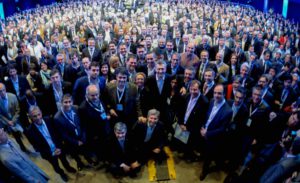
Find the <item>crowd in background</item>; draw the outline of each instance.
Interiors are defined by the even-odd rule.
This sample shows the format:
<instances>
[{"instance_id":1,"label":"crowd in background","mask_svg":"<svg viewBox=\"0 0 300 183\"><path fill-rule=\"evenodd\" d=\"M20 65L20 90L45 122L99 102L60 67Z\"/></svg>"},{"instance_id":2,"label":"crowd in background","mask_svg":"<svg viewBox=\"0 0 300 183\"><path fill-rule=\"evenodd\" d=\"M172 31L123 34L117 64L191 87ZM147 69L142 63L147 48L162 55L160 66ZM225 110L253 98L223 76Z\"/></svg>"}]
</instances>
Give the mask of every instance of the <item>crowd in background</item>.
<instances>
[{"instance_id":1,"label":"crowd in background","mask_svg":"<svg viewBox=\"0 0 300 183\"><path fill-rule=\"evenodd\" d=\"M9 173L0 176L4 181L47 182L49 177L27 157L33 154L23 142L25 136L42 158L47 159L64 181L68 181L69 177L64 170L73 173L89 167L96 167L103 162L109 171L116 177L128 175L134 177L149 158L153 158L160 163L168 157L162 149L166 145L182 154L181 158L189 161L203 161L200 180L204 180L210 172L224 170L228 173L225 182L276 182L284 180L298 181L300 144L299 79L300 69L300 33L298 23L284 19L281 15L261 12L251 7L224 2L200 0L196 1L97 1L72 1L40 7L16 14L1 22L0 43L0 150L1 169ZM77 169L71 166L65 155L69 155L77 162ZM12 134L19 147L6 134ZM58 159L63 163L63 170L59 164ZM216 164L212 168L212 160Z\"/></svg>"}]
</instances>

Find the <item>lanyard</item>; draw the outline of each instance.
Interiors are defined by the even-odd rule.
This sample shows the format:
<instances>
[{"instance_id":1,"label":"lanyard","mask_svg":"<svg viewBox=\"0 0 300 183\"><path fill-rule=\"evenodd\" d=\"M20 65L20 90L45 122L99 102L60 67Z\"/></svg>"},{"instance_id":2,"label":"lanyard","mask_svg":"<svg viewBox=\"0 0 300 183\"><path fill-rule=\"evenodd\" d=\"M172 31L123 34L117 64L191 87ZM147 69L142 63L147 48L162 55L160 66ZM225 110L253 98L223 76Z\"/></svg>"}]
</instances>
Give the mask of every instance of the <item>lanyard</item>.
<instances>
[{"instance_id":1,"label":"lanyard","mask_svg":"<svg viewBox=\"0 0 300 183\"><path fill-rule=\"evenodd\" d=\"M96 110L98 112L103 113L104 111L104 109L101 103L100 101L100 110L99 107L97 107L93 104L88 101L88 99L86 99L86 100L90 106Z\"/></svg>"},{"instance_id":2,"label":"lanyard","mask_svg":"<svg viewBox=\"0 0 300 183\"><path fill-rule=\"evenodd\" d=\"M63 110L62 108L61 111L65 118L76 128L77 128L77 127L74 122L75 121L74 118L74 114L72 110L71 113L71 117L68 116Z\"/></svg>"},{"instance_id":3,"label":"lanyard","mask_svg":"<svg viewBox=\"0 0 300 183\"><path fill-rule=\"evenodd\" d=\"M249 117L250 117L257 111L258 107L253 111L252 110L252 105L250 105L250 109L249 110L250 114Z\"/></svg>"},{"instance_id":4,"label":"lanyard","mask_svg":"<svg viewBox=\"0 0 300 183\"><path fill-rule=\"evenodd\" d=\"M56 90L55 86L53 86L54 93L58 100L59 102L61 98L61 92Z\"/></svg>"},{"instance_id":5,"label":"lanyard","mask_svg":"<svg viewBox=\"0 0 300 183\"><path fill-rule=\"evenodd\" d=\"M125 89L125 87L122 91L117 88L117 92L118 102L120 103L124 94ZM119 93L120 91L121 93L122 94Z\"/></svg>"}]
</instances>

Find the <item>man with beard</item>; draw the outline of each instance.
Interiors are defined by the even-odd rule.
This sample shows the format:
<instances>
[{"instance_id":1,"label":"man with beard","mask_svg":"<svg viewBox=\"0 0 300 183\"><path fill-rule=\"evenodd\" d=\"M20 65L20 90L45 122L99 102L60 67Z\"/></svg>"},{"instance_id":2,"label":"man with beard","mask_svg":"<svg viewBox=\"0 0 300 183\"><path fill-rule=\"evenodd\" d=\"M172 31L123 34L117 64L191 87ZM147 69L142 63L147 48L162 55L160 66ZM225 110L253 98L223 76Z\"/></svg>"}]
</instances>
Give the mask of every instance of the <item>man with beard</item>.
<instances>
[{"instance_id":1,"label":"man with beard","mask_svg":"<svg viewBox=\"0 0 300 183\"><path fill-rule=\"evenodd\" d=\"M98 161L102 160L105 156L103 149L104 149L104 142L110 132L109 120L110 118L104 105L100 99L100 93L99 89L97 85L91 84L86 89L86 98L81 104L79 108L79 116L82 124L82 128L86 130L86 140L87 148L93 152L97 155Z\"/></svg>"}]
</instances>

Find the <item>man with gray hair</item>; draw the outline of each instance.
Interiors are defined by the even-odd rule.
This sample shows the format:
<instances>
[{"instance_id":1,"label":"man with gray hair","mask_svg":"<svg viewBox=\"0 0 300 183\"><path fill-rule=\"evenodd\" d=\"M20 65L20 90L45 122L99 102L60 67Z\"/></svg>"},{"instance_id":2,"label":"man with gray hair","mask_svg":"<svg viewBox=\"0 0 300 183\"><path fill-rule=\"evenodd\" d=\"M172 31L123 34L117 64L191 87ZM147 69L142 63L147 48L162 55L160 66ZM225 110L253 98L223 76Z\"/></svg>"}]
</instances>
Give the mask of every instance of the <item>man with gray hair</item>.
<instances>
[{"instance_id":1,"label":"man with gray hair","mask_svg":"<svg viewBox=\"0 0 300 183\"><path fill-rule=\"evenodd\" d=\"M137 154L133 145L129 139L128 138L127 131L127 127L125 123L119 122L115 124L114 128L114 132L107 141L108 159L110 163L109 171L116 177L128 175L132 177L135 177L140 168L140 163L137 161L136 156Z\"/></svg>"},{"instance_id":2,"label":"man with gray hair","mask_svg":"<svg viewBox=\"0 0 300 183\"><path fill-rule=\"evenodd\" d=\"M137 122L133 130L133 135L132 139L136 140L135 141L135 145L138 151L138 157L139 155L138 161L144 163L150 158L154 158L155 160L162 161L166 156L163 150L165 140L166 140L164 129L162 122L159 121L160 112L158 110L154 109L150 109L148 112L147 117L147 121L148 122L144 123Z\"/></svg>"}]
</instances>

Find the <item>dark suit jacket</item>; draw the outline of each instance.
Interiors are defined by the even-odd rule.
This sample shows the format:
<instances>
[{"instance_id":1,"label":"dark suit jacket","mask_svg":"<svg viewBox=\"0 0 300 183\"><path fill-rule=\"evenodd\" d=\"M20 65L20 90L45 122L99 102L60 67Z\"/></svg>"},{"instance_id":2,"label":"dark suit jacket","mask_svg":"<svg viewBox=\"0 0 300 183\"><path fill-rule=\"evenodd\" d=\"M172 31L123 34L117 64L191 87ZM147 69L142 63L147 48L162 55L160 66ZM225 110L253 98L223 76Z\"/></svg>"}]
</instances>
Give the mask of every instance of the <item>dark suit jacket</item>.
<instances>
[{"instance_id":1,"label":"dark suit jacket","mask_svg":"<svg viewBox=\"0 0 300 183\"><path fill-rule=\"evenodd\" d=\"M105 102L108 109L108 110L113 109L115 110L118 115L118 116L115 122L121 121L125 123L126 123L129 128L132 127L135 122L136 122L138 117L142 116L142 112L140 108L140 102L138 98L138 91L136 85L129 83L126 85L124 93L120 103L123 107L123 111L119 111L117 110L117 106L119 103L117 95L117 84L115 83L107 86L106 89L105 94L106 98Z\"/></svg>"},{"instance_id":2,"label":"dark suit jacket","mask_svg":"<svg viewBox=\"0 0 300 183\"><path fill-rule=\"evenodd\" d=\"M162 123L163 122L157 122L150 139L148 142L144 142L147 132L147 127L148 127L147 123L141 123L137 122L133 129L131 136L132 138L130 139L134 140L135 147L137 147L138 151L144 151L143 146L145 149L145 144L147 149L152 151L153 149L158 148L162 149L165 141L164 127Z\"/></svg>"},{"instance_id":3,"label":"dark suit jacket","mask_svg":"<svg viewBox=\"0 0 300 183\"><path fill-rule=\"evenodd\" d=\"M88 144L96 139L103 141L107 136L110 132L109 121L106 119L102 119L101 116L101 112L98 111L94 109L94 107L89 104L85 99L81 104L78 110L79 112L80 119L82 128L86 131L86 139ZM103 108L104 106L104 114L107 111L104 104L101 101Z\"/></svg>"},{"instance_id":4,"label":"dark suit jacket","mask_svg":"<svg viewBox=\"0 0 300 183\"><path fill-rule=\"evenodd\" d=\"M82 58L87 57L91 58L90 59L90 61L95 61L101 63L102 61L102 54L100 50L99 49L95 47L93 55L90 55L89 50L89 48L87 47L83 49L82 52Z\"/></svg>"},{"instance_id":5,"label":"dark suit jacket","mask_svg":"<svg viewBox=\"0 0 300 183\"><path fill-rule=\"evenodd\" d=\"M163 86L162 92L160 95L159 90L157 84L156 77L155 75L153 76L148 77L148 78L145 83L145 87L148 93L151 100L149 100L149 106L150 108L154 108L160 111L161 112L161 116L160 118L162 122L167 123L163 120L166 120L166 112L168 107L167 100L171 93L171 83L172 77L166 74Z\"/></svg>"},{"instance_id":6,"label":"dark suit jacket","mask_svg":"<svg viewBox=\"0 0 300 183\"><path fill-rule=\"evenodd\" d=\"M215 153L218 149L222 148L224 140L226 129L226 128L230 122L232 117L232 112L231 105L230 107L226 101L225 103L219 110L216 114L207 128L207 130L205 138L206 139L207 147L208 152L213 152ZM213 106L214 106L214 101L213 98L210 102L207 115L207 120L211 114Z\"/></svg>"},{"instance_id":7,"label":"dark suit jacket","mask_svg":"<svg viewBox=\"0 0 300 183\"><path fill-rule=\"evenodd\" d=\"M196 133L199 137L200 133L200 129L202 125L203 126L205 122L209 103L208 99L203 95L201 94L198 99L192 111L189 116L185 125L188 131L192 132L190 133ZM191 96L190 94L185 97L184 102L181 106L180 104L180 109L178 112L178 124L182 125L184 124L184 120L185 114L187 111L188 106Z\"/></svg>"},{"instance_id":8,"label":"dark suit jacket","mask_svg":"<svg viewBox=\"0 0 300 183\"><path fill-rule=\"evenodd\" d=\"M73 90L73 94L74 104L79 105L80 105L83 100L85 99L85 95L86 89L89 84L89 81L88 76L83 76L79 78L75 82ZM104 77L99 77L99 83L100 93L103 93L105 89L105 82L106 82Z\"/></svg>"},{"instance_id":9,"label":"dark suit jacket","mask_svg":"<svg viewBox=\"0 0 300 183\"><path fill-rule=\"evenodd\" d=\"M73 107L74 117L73 125L67 117L63 114L61 110L56 113L54 117L54 123L56 128L60 135L60 141L64 144L69 147L77 147L78 145L78 141L82 141L84 143L86 139L85 138L85 132L81 127L81 125L79 115L77 109L78 108ZM77 135L76 133L77 130Z\"/></svg>"},{"instance_id":10,"label":"dark suit jacket","mask_svg":"<svg viewBox=\"0 0 300 183\"><path fill-rule=\"evenodd\" d=\"M184 74L184 68L181 66L179 64L174 74L172 72L171 64L169 61L167 64L167 69L166 73L170 75L177 76L175 75L180 75Z\"/></svg>"},{"instance_id":11,"label":"dark suit jacket","mask_svg":"<svg viewBox=\"0 0 300 183\"><path fill-rule=\"evenodd\" d=\"M133 146L133 144L127 137L125 138L124 147L124 152L118 140L115 135L116 134L113 134L107 139L106 144L106 148L109 162L110 162L117 167L119 167L122 163L126 163L124 164L129 165L135 161L136 161L137 158L136 157L137 154Z\"/></svg>"},{"instance_id":12,"label":"dark suit jacket","mask_svg":"<svg viewBox=\"0 0 300 183\"><path fill-rule=\"evenodd\" d=\"M28 63L26 59L26 57L23 57L21 61L21 71L20 71L23 75L27 75L29 72L30 65ZM38 71L39 71L39 67L40 69L37 58L35 56L31 56L29 57L30 63L33 63Z\"/></svg>"},{"instance_id":13,"label":"dark suit jacket","mask_svg":"<svg viewBox=\"0 0 300 183\"><path fill-rule=\"evenodd\" d=\"M9 77L9 79L5 81L5 84L7 92L8 92L12 93L16 95L19 101L20 101L25 98L25 94L27 89L30 89L30 87L26 78L22 76L18 76L19 86L19 96L17 96L17 93L14 87L11 79Z\"/></svg>"},{"instance_id":14,"label":"dark suit jacket","mask_svg":"<svg viewBox=\"0 0 300 183\"><path fill-rule=\"evenodd\" d=\"M249 111L246 105L245 106L244 102L238 110L236 114L231 120L231 121L228 126L227 131L232 135L234 135L234 137L239 137L243 136L244 131L246 127L247 119L248 121ZM228 103L231 108L234 104L234 100L229 100ZM240 139L234 139L237 140L242 140Z\"/></svg>"},{"instance_id":15,"label":"dark suit jacket","mask_svg":"<svg viewBox=\"0 0 300 183\"><path fill-rule=\"evenodd\" d=\"M224 56L224 60L223 58L224 63L229 64L230 62L230 57L232 53L232 51L226 46L225 45ZM210 60L216 60L216 55L219 51L219 46L217 45L218 46L214 46L210 49L209 54L210 52Z\"/></svg>"},{"instance_id":16,"label":"dark suit jacket","mask_svg":"<svg viewBox=\"0 0 300 183\"><path fill-rule=\"evenodd\" d=\"M246 134L250 136L252 138L258 140L256 141L260 143L262 142L266 139L263 137L267 134L266 132L268 131L267 126L268 126L270 109L269 105L264 101L262 101L257 107L255 111L255 109L250 107L251 103L251 101L248 105L249 113L249 118L251 121L251 123L247 125ZM251 115L250 113L251 111Z\"/></svg>"},{"instance_id":17,"label":"dark suit jacket","mask_svg":"<svg viewBox=\"0 0 300 183\"><path fill-rule=\"evenodd\" d=\"M29 128L26 133L26 135L28 139L33 146L36 151L40 152L41 156L46 159L48 159L52 157L52 153L50 147L45 139L41 133L38 129L35 124L31 124ZM47 127L50 134L52 140L56 147L56 148L60 148L61 145L57 137L57 133L52 123L53 123L50 119L46 118L44 118L44 121Z\"/></svg>"},{"instance_id":18,"label":"dark suit jacket","mask_svg":"<svg viewBox=\"0 0 300 183\"><path fill-rule=\"evenodd\" d=\"M54 116L56 114L57 110L57 108L55 98L54 92L52 84L50 84L49 88L45 90L43 101L44 105L47 106L47 110L45 111L44 112L45 115L49 115ZM71 93L72 88L71 87L71 83L67 82L62 82L62 88L63 94L70 93Z\"/></svg>"}]
</instances>

